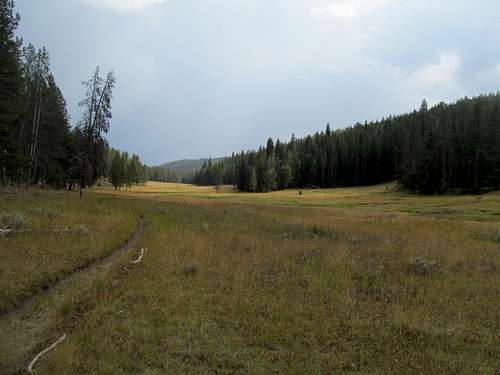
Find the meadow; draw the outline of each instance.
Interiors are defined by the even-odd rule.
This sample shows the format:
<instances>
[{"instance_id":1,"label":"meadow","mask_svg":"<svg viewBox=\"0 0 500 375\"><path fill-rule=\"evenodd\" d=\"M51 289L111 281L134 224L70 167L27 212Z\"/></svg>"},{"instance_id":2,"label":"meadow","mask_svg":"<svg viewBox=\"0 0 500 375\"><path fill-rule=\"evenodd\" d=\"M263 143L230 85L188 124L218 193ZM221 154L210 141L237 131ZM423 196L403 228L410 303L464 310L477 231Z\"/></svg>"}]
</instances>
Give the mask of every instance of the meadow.
<instances>
[{"instance_id":1,"label":"meadow","mask_svg":"<svg viewBox=\"0 0 500 375\"><path fill-rule=\"evenodd\" d=\"M397 191L393 185L345 189L291 190L266 194L237 193L230 186L217 193L213 188L161 183L150 183L118 192L105 186L88 191L82 199L70 192L8 189L0 190L0 217L3 227L14 226L18 230L0 238L0 374L23 374L34 356L66 333L66 340L36 363L35 374L382 374L499 374L500 362L500 192L476 196L437 196L421 197ZM146 228L132 248L118 254L112 251L121 247L135 232L143 216ZM131 264L142 247L146 250L140 263Z\"/></svg>"}]
</instances>

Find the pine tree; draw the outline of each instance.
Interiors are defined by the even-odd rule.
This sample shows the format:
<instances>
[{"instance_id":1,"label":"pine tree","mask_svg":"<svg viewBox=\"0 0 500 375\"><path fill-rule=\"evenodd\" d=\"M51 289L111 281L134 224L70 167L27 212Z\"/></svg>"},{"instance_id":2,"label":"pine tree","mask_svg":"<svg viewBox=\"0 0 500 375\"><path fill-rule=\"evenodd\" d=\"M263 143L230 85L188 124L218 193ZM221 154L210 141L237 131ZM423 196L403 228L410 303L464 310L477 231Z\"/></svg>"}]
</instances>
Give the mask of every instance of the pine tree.
<instances>
[{"instance_id":1,"label":"pine tree","mask_svg":"<svg viewBox=\"0 0 500 375\"><path fill-rule=\"evenodd\" d=\"M270 191L276 191L278 188L277 181L276 164L275 159L273 154L271 154L271 155L267 160L267 164L265 170L265 175L264 179L265 183L265 191L269 192Z\"/></svg>"},{"instance_id":2,"label":"pine tree","mask_svg":"<svg viewBox=\"0 0 500 375\"><path fill-rule=\"evenodd\" d=\"M18 166L21 164L22 156L16 140L22 120L22 79L20 67L20 49L21 41L15 37L14 33L19 23L19 17L14 11L14 0L0 0L0 170L2 183L6 185L8 178L11 180L20 174Z\"/></svg>"},{"instance_id":3,"label":"pine tree","mask_svg":"<svg viewBox=\"0 0 500 375\"><path fill-rule=\"evenodd\" d=\"M123 185L125 177L124 174L124 165L123 165L121 156L119 152L115 152L114 155L110 168L110 180L116 190L120 189Z\"/></svg>"},{"instance_id":4,"label":"pine tree","mask_svg":"<svg viewBox=\"0 0 500 375\"><path fill-rule=\"evenodd\" d=\"M274 153L274 146L273 139L271 138L269 138L267 142L266 151L266 155L268 158L272 156Z\"/></svg>"},{"instance_id":5,"label":"pine tree","mask_svg":"<svg viewBox=\"0 0 500 375\"><path fill-rule=\"evenodd\" d=\"M131 158L128 170L130 182L136 185L138 185L140 181L140 163L139 158L135 153Z\"/></svg>"},{"instance_id":6,"label":"pine tree","mask_svg":"<svg viewBox=\"0 0 500 375\"><path fill-rule=\"evenodd\" d=\"M278 189L281 190L287 189L289 187L292 180L292 170L289 163L286 160L282 162L281 163L279 167L278 180Z\"/></svg>"},{"instance_id":7,"label":"pine tree","mask_svg":"<svg viewBox=\"0 0 500 375\"><path fill-rule=\"evenodd\" d=\"M132 183L132 181L130 173L130 161L129 156L127 152L123 152L121 155L121 161L120 165L122 177L122 186L125 185L123 186L129 187Z\"/></svg>"},{"instance_id":8,"label":"pine tree","mask_svg":"<svg viewBox=\"0 0 500 375\"><path fill-rule=\"evenodd\" d=\"M38 139L38 151L36 155L34 172L36 179L40 179L43 184L47 184L54 187L64 186L66 181L64 166L68 164L68 152L67 145L70 134L70 128L65 99L56 84L54 77L50 74L48 77L48 84L45 95L44 104L45 110L41 122Z\"/></svg>"},{"instance_id":9,"label":"pine tree","mask_svg":"<svg viewBox=\"0 0 500 375\"><path fill-rule=\"evenodd\" d=\"M81 148L83 153L82 158L80 181L80 195L83 196L83 189L92 184L105 172L105 152L108 145L103 135L109 132L111 115L111 102L113 95L113 90L116 82L113 71L107 74L105 79L101 78L99 66L97 67L88 81L83 83L86 89L86 96L79 104L83 111L83 116L80 126L85 139Z\"/></svg>"},{"instance_id":10,"label":"pine tree","mask_svg":"<svg viewBox=\"0 0 500 375\"><path fill-rule=\"evenodd\" d=\"M253 166L249 168L248 173L248 184L246 190L252 192L256 192L258 187L257 180L257 176L255 168Z\"/></svg>"}]
</instances>

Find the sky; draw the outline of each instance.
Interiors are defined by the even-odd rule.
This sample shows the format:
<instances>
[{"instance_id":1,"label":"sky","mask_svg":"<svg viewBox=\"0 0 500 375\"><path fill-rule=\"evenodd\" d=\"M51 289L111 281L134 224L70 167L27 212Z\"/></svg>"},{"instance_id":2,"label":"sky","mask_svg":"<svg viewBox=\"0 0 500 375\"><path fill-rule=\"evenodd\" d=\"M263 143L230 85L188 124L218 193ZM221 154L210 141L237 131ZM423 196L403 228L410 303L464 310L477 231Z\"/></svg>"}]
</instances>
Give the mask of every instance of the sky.
<instances>
[{"instance_id":1,"label":"sky","mask_svg":"<svg viewBox=\"0 0 500 375\"><path fill-rule=\"evenodd\" d=\"M177 159L224 156L238 151L257 148L269 138L287 140L291 135L302 136L324 129L328 122L337 129L413 110L425 99L431 104L500 90L500 2L496 0L146 0L16 0L16 7L21 16L19 36L38 47L47 46L51 57L51 69L67 101L72 125L76 124L82 114L78 105L84 93L81 83L88 78L98 64L104 71L113 70L118 78L112 106L113 118L108 138L112 146L138 155L150 166Z\"/></svg>"}]
</instances>

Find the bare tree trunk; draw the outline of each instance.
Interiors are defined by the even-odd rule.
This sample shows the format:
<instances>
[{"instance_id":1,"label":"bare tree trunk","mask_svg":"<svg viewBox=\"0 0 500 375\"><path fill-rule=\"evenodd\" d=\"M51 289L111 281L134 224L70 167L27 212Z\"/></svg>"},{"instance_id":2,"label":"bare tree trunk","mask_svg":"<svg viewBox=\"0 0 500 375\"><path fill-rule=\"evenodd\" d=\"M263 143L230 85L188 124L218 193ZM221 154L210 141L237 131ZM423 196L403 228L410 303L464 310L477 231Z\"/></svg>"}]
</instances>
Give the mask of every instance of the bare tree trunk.
<instances>
[{"instance_id":1,"label":"bare tree trunk","mask_svg":"<svg viewBox=\"0 0 500 375\"><path fill-rule=\"evenodd\" d=\"M33 123L32 134L30 148L29 157L30 163L28 179L27 184L32 183L32 177L36 168L36 163L37 159L36 156L40 122L42 107L42 94L40 78L38 80L35 101L35 107Z\"/></svg>"},{"instance_id":2,"label":"bare tree trunk","mask_svg":"<svg viewBox=\"0 0 500 375\"><path fill-rule=\"evenodd\" d=\"M46 163L44 163L43 166L43 171L41 179L41 189L43 190L45 186L46 172Z\"/></svg>"},{"instance_id":3,"label":"bare tree trunk","mask_svg":"<svg viewBox=\"0 0 500 375\"><path fill-rule=\"evenodd\" d=\"M31 139L29 147L28 158L30 162L30 164L28 170L28 174L26 183L28 188L31 181L33 165L32 165L34 149L33 150L35 136L37 119L38 115L38 106L39 100L38 102L39 84L40 86L39 80L38 80L35 98L35 105L33 117L33 121L31 135Z\"/></svg>"},{"instance_id":4,"label":"bare tree trunk","mask_svg":"<svg viewBox=\"0 0 500 375\"><path fill-rule=\"evenodd\" d=\"M39 109L38 113L36 130L34 142L33 153L33 162L35 172L37 170L38 160L37 154L38 152L37 146L38 144L38 138L39 134L40 122L42 107L42 96L40 92L40 98L39 100L40 102L38 107Z\"/></svg>"},{"instance_id":5,"label":"bare tree trunk","mask_svg":"<svg viewBox=\"0 0 500 375\"><path fill-rule=\"evenodd\" d=\"M3 165L2 170L3 174L2 172L2 185L5 186L6 184L6 167L7 166ZM4 150L4 155L8 154L7 153L7 150Z\"/></svg>"},{"instance_id":6,"label":"bare tree trunk","mask_svg":"<svg viewBox=\"0 0 500 375\"><path fill-rule=\"evenodd\" d=\"M93 81L92 94L91 101L89 107L89 113L87 133L86 135L87 139L87 146L85 152L84 168L82 177L82 181L80 189L80 197L83 197L83 189L87 182L87 177L90 172L89 170L90 166L90 162L89 158L91 142L93 138L93 134L94 132L92 127L94 123L93 119L96 97L97 83L98 85L97 78L97 71L95 72Z\"/></svg>"}]
</instances>

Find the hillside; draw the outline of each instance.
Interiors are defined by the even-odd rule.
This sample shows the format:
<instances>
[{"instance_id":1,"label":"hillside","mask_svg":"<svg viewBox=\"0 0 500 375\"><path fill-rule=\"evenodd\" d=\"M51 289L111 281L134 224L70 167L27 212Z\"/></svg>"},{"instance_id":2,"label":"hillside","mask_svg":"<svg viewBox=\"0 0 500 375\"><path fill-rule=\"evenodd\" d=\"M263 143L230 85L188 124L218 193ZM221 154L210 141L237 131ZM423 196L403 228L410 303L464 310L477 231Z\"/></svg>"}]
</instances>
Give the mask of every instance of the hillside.
<instances>
[{"instance_id":1,"label":"hillside","mask_svg":"<svg viewBox=\"0 0 500 375\"><path fill-rule=\"evenodd\" d=\"M149 177L151 181L166 182L176 182L193 183L193 177L198 171L202 169L204 165L210 159L206 158L207 159L185 159L168 162L164 164L150 168ZM216 158L211 160L217 163L223 161L225 158Z\"/></svg>"},{"instance_id":2,"label":"hillside","mask_svg":"<svg viewBox=\"0 0 500 375\"><path fill-rule=\"evenodd\" d=\"M183 160L178 160L165 163L157 167L165 168L176 173L185 175L194 173L202 167L204 162L205 162L209 159L181 159Z\"/></svg>"}]
</instances>

